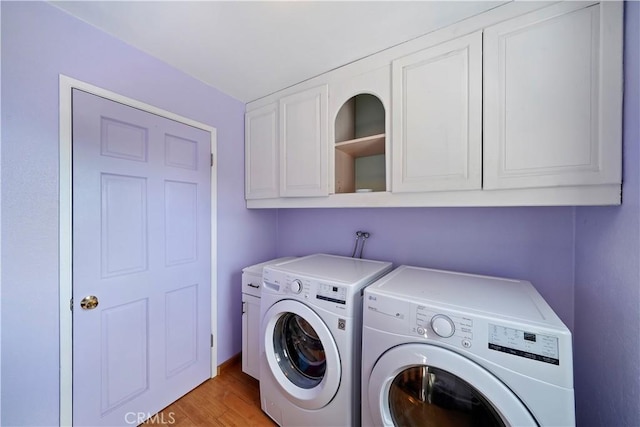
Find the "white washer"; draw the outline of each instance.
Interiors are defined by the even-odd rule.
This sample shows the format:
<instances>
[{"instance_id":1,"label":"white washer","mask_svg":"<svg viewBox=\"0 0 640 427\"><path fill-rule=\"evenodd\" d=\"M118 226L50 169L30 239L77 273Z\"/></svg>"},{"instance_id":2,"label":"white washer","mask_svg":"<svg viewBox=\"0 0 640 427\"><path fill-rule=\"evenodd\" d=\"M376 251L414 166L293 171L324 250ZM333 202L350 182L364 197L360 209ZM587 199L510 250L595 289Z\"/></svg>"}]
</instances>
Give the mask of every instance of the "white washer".
<instances>
[{"instance_id":1,"label":"white washer","mask_svg":"<svg viewBox=\"0 0 640 427\"><path fill-rule=\"evenodd\" d=\"M260 350L260 393L262 410L281 426L340 426L359 425L360 407L360 371L363 288L391 270L392 263L320 254L314 254L277 265L264 267L261 303Z\"/></svg>"},{"instance_id":2,"label":"white washer","mask_svg":"<svg viewBox=\"0 0 640 427\"><path fill-rule=\"evenodd\" d=\"M401 266L366 289L363 306L362 417L362 426L397 425L495 425L520 426L537 425L570 426L575 424L571 333L529 282L405 266Z\"/></svg>"}]
</instances>

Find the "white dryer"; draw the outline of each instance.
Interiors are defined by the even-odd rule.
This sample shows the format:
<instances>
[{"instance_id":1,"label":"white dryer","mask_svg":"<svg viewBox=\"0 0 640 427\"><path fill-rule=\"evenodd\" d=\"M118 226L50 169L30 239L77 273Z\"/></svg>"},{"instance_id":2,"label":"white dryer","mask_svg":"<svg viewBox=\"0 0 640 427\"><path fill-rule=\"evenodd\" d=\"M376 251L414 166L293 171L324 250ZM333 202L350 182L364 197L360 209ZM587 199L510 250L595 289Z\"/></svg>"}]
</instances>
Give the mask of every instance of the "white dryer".
<instances>
[{"instance_id":1,"label":"white dryer","mask_svg":"<svg viewBox=\"0 0 640 427\"><path fill-rule=\"evenodd\" d=\"M405 266L401 266L365 289L363 308L362 426L424 426L465 425L488 426L570 426L575 424L571 333L529 282Z\"/></svg>"},{"instance_id":2,"label":"white dryer","mask_svg":"<svg viewBox=\"0 0 640 427\"><path fill-rule=\"evenodd\" d=\"M391 270L392 263L320 254L314 254L277 265L264 267L261 303L260 350L260 393L262 410L281 426L346 426L359 424L360 408L360 374L363 288Z\"/></svg>"}]
</instances>

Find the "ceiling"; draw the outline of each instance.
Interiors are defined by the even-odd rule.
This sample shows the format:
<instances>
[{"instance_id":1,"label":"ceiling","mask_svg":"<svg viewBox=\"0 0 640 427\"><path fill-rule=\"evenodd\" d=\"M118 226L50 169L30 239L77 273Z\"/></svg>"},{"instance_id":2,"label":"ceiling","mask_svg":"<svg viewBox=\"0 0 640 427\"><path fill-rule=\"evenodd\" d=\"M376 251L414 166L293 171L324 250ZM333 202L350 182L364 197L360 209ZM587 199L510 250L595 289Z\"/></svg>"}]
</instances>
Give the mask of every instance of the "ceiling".
<instances>
[{"instance_id":1,"label":"ceiling","mask_svg":"<svg viewBox=\"0 0 640 427\"><path fill-rule=\"evenodd\" d=\"M210 85L243 102L251 101L387 48L503 4L499 1L450 1L51 1L53 5Z\"/></svg>"}]
</instances>

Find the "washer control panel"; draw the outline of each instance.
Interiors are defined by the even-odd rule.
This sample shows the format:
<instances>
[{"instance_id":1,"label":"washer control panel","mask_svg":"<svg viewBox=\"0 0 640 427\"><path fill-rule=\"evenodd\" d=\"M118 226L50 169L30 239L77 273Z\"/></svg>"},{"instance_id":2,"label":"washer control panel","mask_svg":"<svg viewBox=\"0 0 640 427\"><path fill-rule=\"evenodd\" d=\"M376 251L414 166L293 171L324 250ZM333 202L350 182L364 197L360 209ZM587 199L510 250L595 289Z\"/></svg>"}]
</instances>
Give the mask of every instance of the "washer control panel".
<instances>
[{"instance_id":1,"label":"washer control panel","mask_svg":"<svg viewBox=\"0 0 640 427\"><path fill-rule=\"evenodd\" d=\"M317 290L316 299L328 301L343 305L346 304L347 292L345 287L327 283L319 283Z\"/></svg>"},{"instance_id":2,"label":"washer control panel","mask_svg":"<svg viewBox=\"0 0 640 427\"><path fill-rule=\"evenodd\" d=\"M296 294L300 294L302 292L303 288L302 282L300 280L296 279L295 279L290 282L290 291Z\"/></svg>"},{"instance_id":3,"label":"washer control panel","mask_svg":"<svg viewBox=\"0 0 640 427\"><path fill-rule=\"evenodd\" d=\"M323 280L314 279L302 276L296 276L268 269L265 269L263 276L263 285L265 290L274 293L306 301L312 301L319 302L324 301L333 308L338 309L343 309L348 306L349 296L349 292L347 286L342 285Z\"/></svg>"}]
</instances>

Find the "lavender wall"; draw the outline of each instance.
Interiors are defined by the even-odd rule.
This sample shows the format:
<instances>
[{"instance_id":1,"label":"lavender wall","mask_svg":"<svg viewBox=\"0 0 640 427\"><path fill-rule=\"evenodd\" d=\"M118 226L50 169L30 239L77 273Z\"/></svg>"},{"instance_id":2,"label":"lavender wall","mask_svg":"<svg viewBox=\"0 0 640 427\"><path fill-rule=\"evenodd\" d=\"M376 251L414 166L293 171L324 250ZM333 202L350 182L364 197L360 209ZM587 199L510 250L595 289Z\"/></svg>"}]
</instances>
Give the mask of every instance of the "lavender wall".
<instances>
[{"instance_id":1,"label":"lavender wall","mask_svg":"<svg viewBox=\"0 0 640 427\"><path fill-rule=\"evenodd\" d=\"M216 127L218 131L218 322L220 329L218 356L219 363L241 350L239 269L250 262L266 260L275 254L275 211L246 211L243 198L243 178L244 104L93 28L46 3L1 1L2 55L2 209L1 218L2 272L1 403L2 425L56 425L59 419L58 208L58 74L64 74Z\"/></svg>"},{"instance_id":2,"label":"lavender wall","mask_svg":"<svg viewBox=\"0 0 640 427\"><path fill-rule=\"evenodd\" d=\"M639 202L640 150L640 31L640 2L625 2L625 47L624 154L623 204L619 207L603 208L580 208L576 209L575 322L575 382L577 406L577 421L580 426L600 426L605 425L640 426L640 210Z\"/></svg>"},{"instance_id":3,"label":"lavender wall","mask_svg":"<svg viewBox=\"0 0 640 427\"><path fill-rule=\"evenodd\" d=\"M400 208L396 209L342 209L280 210L278 222L278 256L306 254L316 252L324 252L351 256L357 230L369 231L371 235L365 246L364 257L392 261L394 265L405 264L530 280L570 328L573 322L573 208Z\"/></svg>"},{"instance_id":4,"label":"lavender wall","mask_svg":"<svg viewBox=\"0 0 640 427\"><path fill-rule=\"evenodd\" d=\"M58 76L59 72L211 125L218 129L218 285L219 363L241 350L239 272L244 266L278 256L324 252L351 255L356 230L363 229L372 233L364 251L367 258L392 260L395 264L411 264L531 280L569 327L574 329L578 420L581 425L611 424L612 419L627 425L640 425L639 391L640 303L638 176L639 145L638 126L638 51L639 3L627 2L626 62L625 203L619 208L559 208L377 209L245 210L243 196L243 104L44 3L17 3L1 1L2 55L1 249L2 281L1 324L1 425L55 425L58 421L58 184Z\"/></svg>"}]
</instances>

